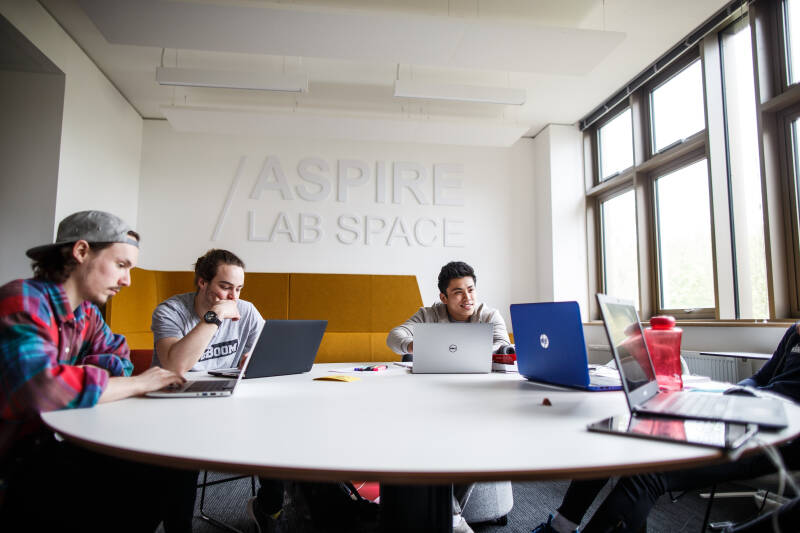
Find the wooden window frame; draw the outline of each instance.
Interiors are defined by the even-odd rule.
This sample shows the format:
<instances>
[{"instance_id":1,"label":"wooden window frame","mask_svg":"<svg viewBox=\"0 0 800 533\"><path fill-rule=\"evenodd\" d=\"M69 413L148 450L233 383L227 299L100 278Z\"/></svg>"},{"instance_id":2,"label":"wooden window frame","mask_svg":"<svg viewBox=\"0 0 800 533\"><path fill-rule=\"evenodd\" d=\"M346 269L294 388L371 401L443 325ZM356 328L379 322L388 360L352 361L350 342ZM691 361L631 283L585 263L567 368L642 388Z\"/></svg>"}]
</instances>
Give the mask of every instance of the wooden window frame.
<instances>
[{"instance_id":1,"label":"wooden window frame","mask_svg":"<svg viewBox=\"0 0 800 533\"><path fill-rule=\"evenodd\" d=\"M608 114L584 130L584 168L586 184L587 226L590 288L600 291L604 289L600 203L621 192L633 189L636 195L637 235L641 316L645 320L656 313L673 311L661 307L657 263L654 187L656 177L704 157L707 161L710 191L715 301L715 309L689 315L674 313L679 319L715 319L721 323L753 324L749 319L735 320L730 316L725 271L725 225L730 229L730 220L721 214L728 208L723 201L719 180L727 181L727 164L716 160L727 155L720 150L719 114L709 100L716 97L717 86L709 80L719 75L719 46L711 46L723 29L747 12L750 26L756 87L758 136L761 171L770 323L800 318L800 166L795 168L791 122L800 117L800 82L789 85L789 74L784 0L757 0L729 12L730 16L703 39L651 79L619 100L616 95L609 100L616 102ZM698 58L702 61L706 126L704 130L653 154L650 93ZM603 182L599 182L598 129L627 108L631 107L634 151L634 166ZM600 318L593 293L590 298L589 316L594 319Z\"/></svg>"}]
</instances>

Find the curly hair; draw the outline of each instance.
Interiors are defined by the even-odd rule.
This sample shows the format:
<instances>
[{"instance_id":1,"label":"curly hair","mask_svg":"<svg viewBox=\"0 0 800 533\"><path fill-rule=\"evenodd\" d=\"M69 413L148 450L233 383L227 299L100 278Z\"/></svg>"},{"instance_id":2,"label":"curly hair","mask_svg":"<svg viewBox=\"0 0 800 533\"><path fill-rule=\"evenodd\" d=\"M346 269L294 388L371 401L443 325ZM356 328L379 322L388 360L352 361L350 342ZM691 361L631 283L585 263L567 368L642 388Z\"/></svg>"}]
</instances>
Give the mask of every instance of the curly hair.
<instances>
[{"instance_id":1,"label":"curly hair","mask_svg":"<svg viewBox=\"0 0 800 533\"><path fill-rule=\"evenodd\" d=\"M448 263L442 267L438 279L438 287L441 293L447 295L446 290L449 284L450 280L466 277L472 277L474 283L477 283L476 276L472 267L464 262L456 261Z\"/></svg>"},{"instance_id":2,"label":"curly hair","mask_svg":"<svg viewBox=\"0 0 800 533\"><path fill-rule=\"evenodd\" d=\"M245 263L237 256L229 251L221 249L209 249L203 256L199 257L194 265L195 273L194 283L197 287L198 280L202 279L209 282L216 276L219 265L234 265L245 269Z\"/></svg>"}]
</instances>

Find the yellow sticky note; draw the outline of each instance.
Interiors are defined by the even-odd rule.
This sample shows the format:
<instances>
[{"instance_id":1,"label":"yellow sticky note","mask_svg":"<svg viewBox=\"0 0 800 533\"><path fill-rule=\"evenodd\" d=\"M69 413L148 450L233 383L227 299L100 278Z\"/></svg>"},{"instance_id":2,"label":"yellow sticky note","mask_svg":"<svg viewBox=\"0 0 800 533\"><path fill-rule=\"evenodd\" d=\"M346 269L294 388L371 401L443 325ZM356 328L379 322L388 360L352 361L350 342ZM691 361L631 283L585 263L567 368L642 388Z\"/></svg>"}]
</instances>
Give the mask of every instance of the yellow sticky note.
<instances>
[{"instance_id":1,"label":"yellow sticky note","mask_svg":"<svg viewBox=\"0 0 800 533\"><path fill-rule=\"evenodd\" d=\"M357 381L361 379L360 377L344 375L328 375L315 378L313 379L315 380L340 381L347 382Z\"/></svg>"}]
</instances>

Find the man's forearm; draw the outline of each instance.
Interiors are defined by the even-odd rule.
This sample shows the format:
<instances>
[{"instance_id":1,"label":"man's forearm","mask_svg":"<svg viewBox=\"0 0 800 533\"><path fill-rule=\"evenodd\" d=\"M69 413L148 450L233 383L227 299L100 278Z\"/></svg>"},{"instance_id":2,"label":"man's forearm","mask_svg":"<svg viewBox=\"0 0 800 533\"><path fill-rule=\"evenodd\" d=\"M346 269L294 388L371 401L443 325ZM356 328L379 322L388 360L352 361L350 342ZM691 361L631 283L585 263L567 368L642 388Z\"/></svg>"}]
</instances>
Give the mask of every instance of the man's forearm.
<instances>
[{"instance_id":1,"label":"man's forearm","mask_svg":"<svg viewBox=\"0 0 800 533\"><path fill-rule=\"evenodd\" d=\"M200 322L185 336L170 346L163 355L159 350L159 360L162 367L180 374L188 371L198 362L206 348L216 332L218 328L215 324Z\"/></svg>"},{"instance_id":2,"label":"man's forearm","mask_svg":"<svg viewBox=\"0 0 800 533\"><path fill-rule=\"evenodd\" d=\"M491 318L491 322L493 327L493 351L496 351L499 347L509 345L511 344L507 329L505 322L499 312L495 311Z\"/></svg>"},{"instance_id":3,"label":"man's forearm","mask_svg":"<svg viewBox=\"0 0 800 533\"><path fill-rule=\"evenodd\" d=\"M407 327L403 326L398 326L391 330L387 338L387 346L396 353L401 355L408 352L406 352L408 344L413 341L413 335Z\"/></svg>"},{"instance_id":4,"label":"man's forearm","mask_svg":"<svg viewBox=\"0 0 800 533\"><path fill-rule=\"evenodd\" d=\"M138 395L144 392L138 387L138 380L134 377L111 377L97 403L102 403L114 401Z\"/></svg>"},{"instance_id":5,"label":"man's forearm","mask_svg":"<svg viewBox=\"0 0 800 533\"><path fill-rule=\"evenodd\" d=\"M134 396L137 396L166 387L170 385L178 385L186 381L183 377L163 368L153 367L140 374L132 377L111 377L106 384L106 386L98 401L101 403L119 400Z\"/></svg>"}]
</instances>

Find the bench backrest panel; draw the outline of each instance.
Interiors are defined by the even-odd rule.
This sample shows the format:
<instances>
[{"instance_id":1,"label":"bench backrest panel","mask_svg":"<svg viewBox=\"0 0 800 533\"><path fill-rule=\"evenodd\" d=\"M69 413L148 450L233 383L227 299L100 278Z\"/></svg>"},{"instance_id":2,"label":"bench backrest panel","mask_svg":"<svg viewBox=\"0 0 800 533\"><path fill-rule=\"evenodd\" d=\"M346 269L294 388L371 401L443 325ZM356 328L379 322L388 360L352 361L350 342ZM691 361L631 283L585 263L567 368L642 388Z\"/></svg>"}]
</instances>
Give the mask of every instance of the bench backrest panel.
<instances>
[{"instance_id":1,"label":"bench backrest panel","mask_svg":"<svg viewBox=\"0 0 800 533\"><path fill-rule=\"evenodd\" d=\"M316 362L380 361L399 360L384 344L389 330L411 316L422 304L417 282L415 276L391 275L271 273L248 273L241 297L252 302L266 319L328 319L328 325ZM152 350L153 342L150 326L152 313L158 303L173 295L195 290L192 271L158 271L135 268L131 272L132 286L124 289L107 303L106 318L113 332L125 335L132 349Z\"/></svg>"}]
</instances>

